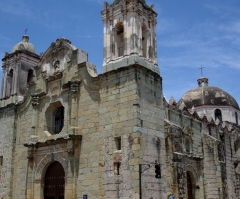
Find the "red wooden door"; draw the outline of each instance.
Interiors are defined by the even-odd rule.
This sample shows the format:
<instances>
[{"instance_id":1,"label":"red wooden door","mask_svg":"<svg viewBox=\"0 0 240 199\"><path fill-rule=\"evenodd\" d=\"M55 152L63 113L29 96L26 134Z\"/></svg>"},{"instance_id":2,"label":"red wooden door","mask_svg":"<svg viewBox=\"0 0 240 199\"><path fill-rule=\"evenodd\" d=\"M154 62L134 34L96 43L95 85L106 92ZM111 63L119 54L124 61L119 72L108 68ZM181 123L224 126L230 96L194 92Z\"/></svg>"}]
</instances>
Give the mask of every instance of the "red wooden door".
<instances>
[{"instance_id":1,"label":"red wooden door","mask_svg":"<svg viewBox=\"0 0 240 199\"><path fill-rule=\"evenodd\" d=\"M187 189L188 199L193 199L193 197L192 190L193 192L192 187L192 183L191 178L189 173L187 171Z\"/></svg>"},{"instance_id":2,"label":"red wooden door","mask_svg":"<svg viewBox=\"0 0 240 199\"><path fill-rule=\"evenodd\" d=\"M44 199L64 199L64 195L65 179L65 174L64 170L62 166L59 162L53 162L48 168L46 172L45 178L44 191Z\"/></svg>"}]
</instances>

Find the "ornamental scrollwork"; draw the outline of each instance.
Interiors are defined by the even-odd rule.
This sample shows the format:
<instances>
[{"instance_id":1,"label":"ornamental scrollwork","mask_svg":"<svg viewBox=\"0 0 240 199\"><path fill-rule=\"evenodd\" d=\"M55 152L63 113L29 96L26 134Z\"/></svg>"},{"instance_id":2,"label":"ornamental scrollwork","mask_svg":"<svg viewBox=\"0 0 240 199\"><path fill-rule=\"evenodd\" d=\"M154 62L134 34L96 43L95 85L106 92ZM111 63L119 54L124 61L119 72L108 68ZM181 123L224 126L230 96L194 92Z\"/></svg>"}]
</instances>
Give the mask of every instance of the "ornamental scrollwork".
<instances>
[{"instance_id":1,"label":"ornamental scrollwork","mask_svg":"<svg viewBox=\"0 0 240 199\"><path fill-rule=\"evenodd\" d=\"M38 94L34 95L31 95L32 99L32 106L38 106L39 104L39 100L40 98Z\"/></svg>"},{"instance_id":2,"label":"ornamental scrollwork","mask_svg":"<svg viewBox=\"0 0 240 199\"><path fill-rule=\"evenodd\" d=\"M70 84L70 91L73 95L73 93L77 93L79 91L79 87L80 81L78 80L73 80L75 81L71 81Z\"/></svg>"}]
</instances>

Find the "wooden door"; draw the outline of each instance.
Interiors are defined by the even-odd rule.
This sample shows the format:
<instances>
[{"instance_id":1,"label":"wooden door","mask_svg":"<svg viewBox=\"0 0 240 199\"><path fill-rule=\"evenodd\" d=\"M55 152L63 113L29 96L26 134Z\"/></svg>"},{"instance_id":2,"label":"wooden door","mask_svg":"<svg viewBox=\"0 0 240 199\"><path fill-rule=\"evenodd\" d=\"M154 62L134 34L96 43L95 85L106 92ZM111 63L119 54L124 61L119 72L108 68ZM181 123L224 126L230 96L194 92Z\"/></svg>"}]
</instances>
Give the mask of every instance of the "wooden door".
<instances>
[{"instance_id":1,"label":"wooden door","mask_svg":"<svg viewBox=\"0 0 240 199\"><path fill-rule=\"evenodd\" d=\"M48 168L46 172L45 178L44 189L44 199L64 199L65 180L65 174L64 170L62 166L59 162L53 162Z\"/></svg>"},{"instance_id":2,"label":"wooden door","mask_svg":"<svg viewBox=\"0 0 240 199\"><path fill-rule=\"evenodd\" d=\"M189 173L187 171L187 189L188 199L193 199L193 196L192 191L193 193L192 187L192 183L191 178Z\"/></svg>"}]
</instances>

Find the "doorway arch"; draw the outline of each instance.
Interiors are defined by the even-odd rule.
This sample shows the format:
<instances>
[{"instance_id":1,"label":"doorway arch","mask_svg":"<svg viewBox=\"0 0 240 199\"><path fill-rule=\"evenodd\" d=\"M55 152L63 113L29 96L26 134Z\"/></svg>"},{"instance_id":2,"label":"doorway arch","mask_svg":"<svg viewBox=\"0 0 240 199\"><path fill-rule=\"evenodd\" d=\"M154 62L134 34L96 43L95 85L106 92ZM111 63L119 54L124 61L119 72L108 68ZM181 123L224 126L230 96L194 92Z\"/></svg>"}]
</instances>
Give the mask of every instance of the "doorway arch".
<instances>
[{"instance_id":1,"label":"doorway arch","mask_svg":"<svg viewBox=\"0 0 240 199\"><path fill-rule=\"evenodd\" d=\"M44 180L44 199L64 199L65 181L65 172L63 167L58 161L54 161L56 162L51 163L47 169L46 172Z\"/></svg>"},{"instance_id":2,"label":"doorway arch","mask_svg":"<svg viewBox=\"0 0 240 199\"><path fill-rule=\"evenodd\" d=\"M188 171L187 173L187 199L193 199L193 185L190 173Z\"/></svg>"}]
</instances>

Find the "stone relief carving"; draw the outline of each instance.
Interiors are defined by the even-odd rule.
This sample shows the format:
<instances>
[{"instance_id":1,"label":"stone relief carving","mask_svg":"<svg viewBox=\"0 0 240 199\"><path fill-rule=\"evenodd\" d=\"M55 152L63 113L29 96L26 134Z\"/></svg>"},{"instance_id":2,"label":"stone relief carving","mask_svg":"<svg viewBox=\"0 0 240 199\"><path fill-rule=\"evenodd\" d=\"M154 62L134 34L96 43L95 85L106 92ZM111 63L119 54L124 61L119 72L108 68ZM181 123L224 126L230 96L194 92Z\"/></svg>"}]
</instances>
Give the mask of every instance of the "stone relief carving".
<instances>
[{"instance_id":1,"label":"stone relief carving","mask_svg":"<svg viewBox=\"0 0 240 199\"><path fill-rule=\"evenodd\" d=\"M181 152L183 151L182 148L182 133L180 129L174 128L173 127L172 132L173 143L175 150L173 151L177 152Z\"/></svg>"},{"instance_id":2,"label":"stone relief carving","mask_svg":"<svg viewBox=\"0 0 240 199\"><path fill-rule=\"evenodd\" d=\"M184 199L185 197L185 183L186 185L185 180L185 174L183 168L179 167L177 169L178 187L179 199Z\"/></svg>"},{"instance_id":3,"label":"stone relief carving","mask_svg":"<svg viewBox=\"0 0 240 199\"><path fill-rule=\"evenodd\" d=\"M39 104L39 100L40 98L38 94L34 95L31 95L32 99L32 106L38 106Z\"/></svg>"}]
</instances>

